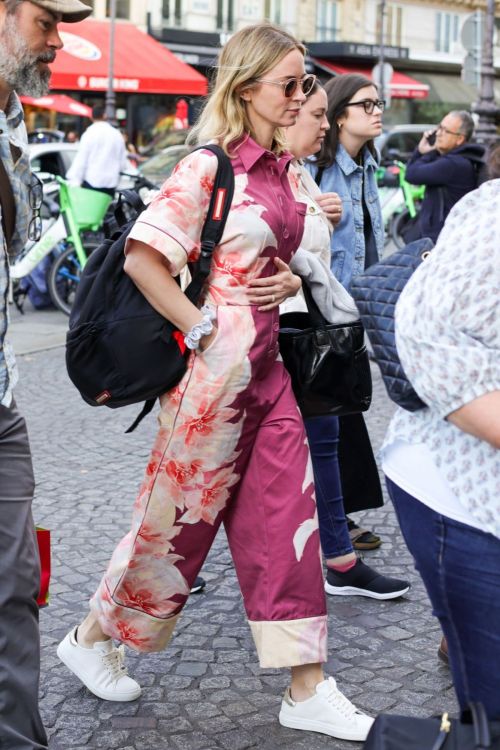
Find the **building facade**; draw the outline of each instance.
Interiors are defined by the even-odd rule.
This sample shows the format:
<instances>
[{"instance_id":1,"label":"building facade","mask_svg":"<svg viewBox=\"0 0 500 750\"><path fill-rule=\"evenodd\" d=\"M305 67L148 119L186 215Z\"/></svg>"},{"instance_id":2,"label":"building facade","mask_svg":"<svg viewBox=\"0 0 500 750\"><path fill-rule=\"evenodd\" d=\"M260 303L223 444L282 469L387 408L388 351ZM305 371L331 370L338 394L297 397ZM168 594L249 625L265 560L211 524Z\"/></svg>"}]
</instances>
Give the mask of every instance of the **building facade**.
<instances>
[{"instance_id":1,"label":"building facade","mask_svg":"<svg viewBox=\"0 0 500 750\"><path fill-rule=\"evenodd\" d=\"M210 77L220 47L230 34L250 24L266 19L281 25L307 44L309 48L308 70L313 70L324 80L337 71L359 70L369 74L378 59L382 25L381 0L146 0L116 0L117 18L130 21L150 33L179 57ZM469 108L477 96L477 88L470 76L465 83L460 75L466 52L462 40L462 30L467 19L477 10L484 10L487 0L386 0L383 27L387 58L397 73L409 86L392 86L392 101L386 117L386 122L436 122L450 108ZM110 0L91 0L95 19L109 18ZM500 70L500 2L497 1L495 59L496 65ZM497 79L498 95L500 99L500 79ZM477 49L477 70L480 53Z\"/></svg>"}]
</instances>

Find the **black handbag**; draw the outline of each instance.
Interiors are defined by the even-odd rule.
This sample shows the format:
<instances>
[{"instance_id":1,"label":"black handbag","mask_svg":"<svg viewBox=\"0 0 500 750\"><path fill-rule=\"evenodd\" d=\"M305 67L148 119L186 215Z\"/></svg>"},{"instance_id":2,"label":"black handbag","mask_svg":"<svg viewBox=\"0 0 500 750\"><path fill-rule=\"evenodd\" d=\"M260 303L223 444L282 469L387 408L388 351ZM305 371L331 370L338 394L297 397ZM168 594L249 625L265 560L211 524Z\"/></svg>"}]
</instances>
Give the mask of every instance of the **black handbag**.
<instances>
[{"instance_id":1,"label":"black handbag","mask_svg":"<svg viewBox=\"0 0 500 750\"><path fill-rule=\"evenodd\" d=\"M427 237L406 245L403 249L392 254L366 269L363 273L353 279L351 286L351 293L359 310L360 316L372 346L374 357L381 371L382 377L389 396L396 404L409 411L416 411L426 406L414 390L404 371L396 348L394 315L396 304L403 289L415 270L428 255L433 247L433 241Z\"/></svg>"},{"instance_id":2,"label":"black handbag","mask_svg":"<svg viewBox=\"0 0 500 750\"><path fill-rule=\"evenodd\" d=\"M372 384L369 360L364 341L364 328L360 321L335 325L327 322L317 306L307 285L303 283L303 292L309 312L291 312L280 315L279 347L284 364L291 377L293 390L303 417L331 415L339 416L366 411L371 404Z\"/></svg>"},{"instance_id":3,"label":"black handbag","mask_svg":"<svg viewBox=\"0 0 500 750\"><path fill-rule=\"evenodd\" d=\"M461 720L448 718L446 712L442 717L418 718L384 714L379 715L372 726L364 745L364 750L500 750L500 721L489 721L482 704L470 702L468 711L464 712Z\"/></svg>"}]
</instances>

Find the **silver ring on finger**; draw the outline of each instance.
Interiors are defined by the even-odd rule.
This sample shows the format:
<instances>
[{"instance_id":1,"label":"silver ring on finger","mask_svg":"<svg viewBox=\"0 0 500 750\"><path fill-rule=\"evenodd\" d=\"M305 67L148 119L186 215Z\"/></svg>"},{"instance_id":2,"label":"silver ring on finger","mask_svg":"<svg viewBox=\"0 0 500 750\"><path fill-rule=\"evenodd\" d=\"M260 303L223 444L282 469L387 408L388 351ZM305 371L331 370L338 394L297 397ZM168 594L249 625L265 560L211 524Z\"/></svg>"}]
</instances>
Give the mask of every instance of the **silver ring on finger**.
<instances>
[{"instance_id":1,"label":"silver ring on finger","mask_svg":"<svg viewBox=\"0 0 500 750\"><path fill-rule=\"evenodd\" d=\"M272 303L276 302L275 301L275 296L276 295L272 294Z\"/></svg>"}]
</instances>

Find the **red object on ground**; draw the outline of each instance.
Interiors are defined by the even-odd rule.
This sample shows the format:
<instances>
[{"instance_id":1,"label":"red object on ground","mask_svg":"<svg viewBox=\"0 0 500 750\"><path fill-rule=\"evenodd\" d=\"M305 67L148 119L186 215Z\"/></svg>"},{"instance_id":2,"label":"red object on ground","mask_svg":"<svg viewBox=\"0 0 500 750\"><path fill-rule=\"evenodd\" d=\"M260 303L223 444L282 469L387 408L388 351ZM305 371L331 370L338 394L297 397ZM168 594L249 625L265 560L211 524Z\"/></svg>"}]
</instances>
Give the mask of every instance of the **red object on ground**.
<instances>
[{"instance_id":1,"label":"red object on ground","mask_svg":"<svg viewBox=\"0 0 500 750\"><path fill-rule=\"evenodd\" d=\"M92 114L92 108L68 96L60 94L50 94L46 96L36 98L25 96L20 97L22 103L31 105L55 111L61 113L81 116L91 118Z\"/></svg>"},{"instance_id":2,"label":"red object on ground","mask_svg":"<svg viewBox=\"0 0 500 750\"><path fill-rule=\"evenodd\" d=\"M51 574L51 561L50 538L50 531L40 527L36 527L36 533L40 562L40 587L37 602L40 607L47 606L49 602L49 586Z\"/></svg>"},{"instance_id":3,"label":"red object on ground","mask_svg":"<svg viewBox=\"0 0 500 750\"><path fill-rule=\"evenodd\" d=\"M129 22L117 21L115 25L114 88L116 92L203 95L208 91L208 80L192 67L183 62L161 44ZM109 21L84 20L76 25L62 23L59 27L64 44L51 67L52 71L51 88L57 90L106 91L108 86L110 27Z\"/></svg>"},{"instance_id":4,"label":"red object on ground","mask_svg":"<svg viewBox=\"0 0 500 750\"><path fill-rule=\"evenodd\" d=\"M429 86L405 74L398 71L394 71L390 83L390 90L392 98L399 98L422 99L427 98L429 94ZM365 76L371 79L371 69L356 66L342 65L322 59L314 58L319 67L329 72L338 74L357 73Z\"/></svg>"}]
</instances>

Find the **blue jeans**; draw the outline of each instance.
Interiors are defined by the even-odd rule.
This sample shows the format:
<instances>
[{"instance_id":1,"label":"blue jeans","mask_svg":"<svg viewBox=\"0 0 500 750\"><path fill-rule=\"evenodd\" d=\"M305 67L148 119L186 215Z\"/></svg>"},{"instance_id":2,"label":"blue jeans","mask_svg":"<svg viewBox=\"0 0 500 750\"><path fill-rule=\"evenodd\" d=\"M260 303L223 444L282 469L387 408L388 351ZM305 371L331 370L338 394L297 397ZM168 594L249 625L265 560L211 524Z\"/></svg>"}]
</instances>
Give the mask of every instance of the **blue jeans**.
<instances>
[{"instance_id":1,"label":"blue jeans","mask_svg":"<svg viewBox=\"0 0 500 750\"><path fill-rule=\"evenodd\" d=\"M316 494L320 538L323 555L327 558L338 557L352 552L353 548L348 529L344 508L338 461L339 418L328 416L305 419L305 424L312 460Z\"/></svg>"},{"instance_id":2,"label":"blue jeans","mask_svg":"<svg viewBox=\"0 0 500 750\"><path fill-rule=\"evenodd\" d=\"M448 644L450 663L455 689L461 709L465 709L469 700L482 701L490 719L500 718L500 539L472 527L438 514L387 479L387 486L396 511L403 535L427 590L433 609L433 613L439 620Z\"/></svg>"}]
</instances>

